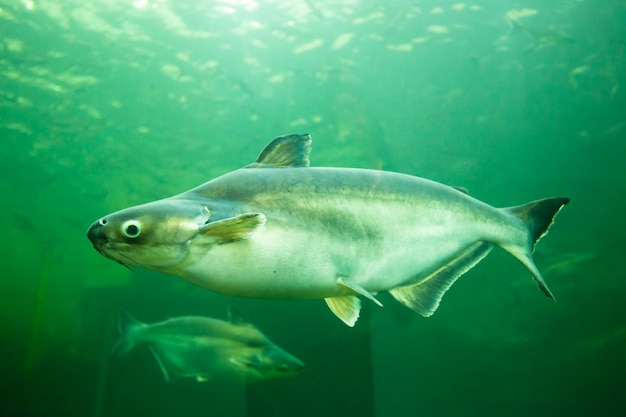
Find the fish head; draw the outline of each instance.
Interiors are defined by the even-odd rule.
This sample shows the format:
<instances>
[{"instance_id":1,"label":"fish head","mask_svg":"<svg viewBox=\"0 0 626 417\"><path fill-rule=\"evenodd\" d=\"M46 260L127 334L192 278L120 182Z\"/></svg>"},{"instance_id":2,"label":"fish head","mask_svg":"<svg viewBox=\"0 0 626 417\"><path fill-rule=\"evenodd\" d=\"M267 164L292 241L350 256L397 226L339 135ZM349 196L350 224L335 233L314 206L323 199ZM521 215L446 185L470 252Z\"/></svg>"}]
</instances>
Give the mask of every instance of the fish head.
<instances>
[{"instance_id":1,"label":"fish head","mask_svg":"<svg viewBox=\"0 0 626 417\"><path fill-rule=\"evenodd\" d=\"M304 368L304 363L297 358L270 342L262 348L258 349L250 349L246 354L231 358L231 362L240 367L248 382L255 382L288 377L296 375L302 372Z\"/></svg>"},{"instance_id":2,"label":"fish head","mask_svg":"<svg viewBox=\"0 0 626 417\"><path fill-rule=\"evenodd\" d=\"M210 214L207 206L193 200L165 199L133 207L118 211L101 218L93 223L88 230L87 235L96 250L104 256L126 266L134 266L146 269L163 270L176 265L183 261L189 252L190 242L198 235L200 228L209 220Z\"/></svg>"}]
</instances>

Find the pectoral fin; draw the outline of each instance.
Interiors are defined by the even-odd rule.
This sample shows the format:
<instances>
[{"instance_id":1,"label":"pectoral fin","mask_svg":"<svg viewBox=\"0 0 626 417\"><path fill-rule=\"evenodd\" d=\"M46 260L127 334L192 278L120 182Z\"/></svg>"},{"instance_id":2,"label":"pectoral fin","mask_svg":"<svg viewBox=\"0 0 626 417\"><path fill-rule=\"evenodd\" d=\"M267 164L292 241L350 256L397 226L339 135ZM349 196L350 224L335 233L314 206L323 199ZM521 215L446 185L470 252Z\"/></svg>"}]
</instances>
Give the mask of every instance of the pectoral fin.
<instances>
[{"instance_id":1,"label":"pectoral fin","mask_svg":"<svg viewBox=\"0 0 626 417\"><path fill-rule=\"evenodd\" d=\"M248 357L232 357L228 360L232 363L242 368L253 368L257 369L261 367L262 363L260 359L256 356L253 355Z\"/></svg>"},{"instance_id":2,"label":"pectoral fin","mask_svg":"<svg viewBox=\"0 0 626 417\"><path fill-rule=\"evenodd\" d=\"M266 216L260 213L246 213L235 217L228 218L208 223L200 228L200 233L205 236L213 237L217 239L222 243L226 243L241 240L247 238L266 222Z\"/></svg>"},{"instance_id":3,"label":"pectoral fin","mask_svg":"<svg viewBox=\"0 0 626 417\"><path fill-rule=\"evenodd\" d=\"M361 305L359 298L352 295L346 295L348 296L329 297L324 299L331 311L348 326L353 327L358 319Z\"/></svg>"},{"instance_id":4,"label":"pectoral fin","mask_svg":"<svg viewBox=\"0 0 626 417\"><path fill-rule=\"evenodd\" d=\"M372 294L357 284L340 277L336 279L337 284L350 290L367 298L372 301L379 306L382 307L382 303L377 300Z\"/></svg>"}]
</instances>

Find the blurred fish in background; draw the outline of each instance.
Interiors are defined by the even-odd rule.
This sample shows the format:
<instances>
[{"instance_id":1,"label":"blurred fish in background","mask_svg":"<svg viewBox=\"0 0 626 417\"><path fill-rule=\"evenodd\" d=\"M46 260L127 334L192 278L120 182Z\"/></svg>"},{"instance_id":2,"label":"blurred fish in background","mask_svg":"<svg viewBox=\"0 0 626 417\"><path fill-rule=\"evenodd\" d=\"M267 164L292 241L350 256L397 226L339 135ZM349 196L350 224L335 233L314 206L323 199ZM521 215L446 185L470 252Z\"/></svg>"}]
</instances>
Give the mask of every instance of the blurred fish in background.
<instances>
[{"instance_id":1,"label":"blurred fish in background","mask_svg":"<svg viewBox=\"0 0 626 417\"><path fill-rule=\"evenodd\" d=\"M194 378L200 382L211 380L225 380L237 382L255 382L297 375L304 369L304 364L298 359L273 343L254 326L245 320L240 312L235 309L229 308L229 322L201 316L190 316L178 317L151 324L142 323L125 312L121 312L119 322L120 337L113 350L113 356L121 356L141 344L147 344L158 362L166 381L189 377Z\"/></svg>"}]
</instances>

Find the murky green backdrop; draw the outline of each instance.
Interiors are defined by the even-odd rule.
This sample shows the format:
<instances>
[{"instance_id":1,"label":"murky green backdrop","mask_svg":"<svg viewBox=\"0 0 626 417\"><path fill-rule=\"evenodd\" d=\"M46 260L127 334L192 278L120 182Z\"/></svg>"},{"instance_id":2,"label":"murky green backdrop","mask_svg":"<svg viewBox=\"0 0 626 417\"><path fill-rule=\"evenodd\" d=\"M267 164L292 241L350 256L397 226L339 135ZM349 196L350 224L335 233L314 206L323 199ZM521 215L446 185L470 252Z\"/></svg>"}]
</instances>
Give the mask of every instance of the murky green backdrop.
<instances>
[{"instance_id":1,"label":"murky green backdrop","mask_svg":"<svg viewBox=\"0 0 626 417\"><path fill-rule=\"evenodd\" d=\"M0 282L0 366L2 415L63 416L463 416L553 416L626 415L626 279L624 275L626 163L626 3L619 0L420 1L398 0L0 0L0 171L2 272ZM229 298L198 289L177 278L141 271L133 273L94 252L84 233L91 222L111 211L178 193L252 161L272 137L292 132L313 134L312 165L353 166L400 171L468 188L473 196L497 206L510 206L549 196L567 196L572 199L534 255L558 301L555 305L538 291L525 269L510 256L498 250L455 284L434 316L425 320L383 294L384 309L365 301L364 316L352 330L333 317L323 301L291 302ZM189 380L166 383L148 350L139 348L117 361L108 358L117 336L116 319L121 308L148 322L195 313L224 319L227 305L235 305L274 341L303 360L308 367L299 377L247 387Z\"/></svg>"}]
</instances>

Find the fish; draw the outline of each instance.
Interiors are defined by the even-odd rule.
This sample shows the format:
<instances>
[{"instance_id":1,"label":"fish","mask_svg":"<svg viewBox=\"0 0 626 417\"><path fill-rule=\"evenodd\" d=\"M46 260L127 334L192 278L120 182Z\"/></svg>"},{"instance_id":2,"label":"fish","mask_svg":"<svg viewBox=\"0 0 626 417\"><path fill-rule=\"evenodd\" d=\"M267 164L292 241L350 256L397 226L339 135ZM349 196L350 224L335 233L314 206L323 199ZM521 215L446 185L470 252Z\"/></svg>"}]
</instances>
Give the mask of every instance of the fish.
<instances>
[{"instance_id":1,"label":"fish","mask_svg":"<svg viewBox=\"0 0 626 417\"><path fill-rule=\"evenodd\" d=\"M388 291L396 300L425 317L432 316L444 295L457 279L477 264L497 245L524 264L545 296L555 299L532 258L535 245L547 232L557 214L570 200L563 197L549 198L514 207L496 208L470 196L465 189L402 173L378 170L310 166L311 134L290 134L275 138L262 151L255 162L178 195L121 210L100 218L88 228L87 237L100 254L125 266L149 269L180 277L205 289L233 296L276 299L324 299L332 312L348 326L354 326L359 316L362 296L382 307L376 295Z\"/></svg>"},{"instance_id":2,"label":"fish","mask_svg":"<svg viewBox=\"0 0 626 417\"><path fill-rule=\"evenodd\" d=\"M229 321L225 321L203 316L182 316L151 324L140 322L126 312L120 312L119 325L120 337L113 349L112 357L119 357L127 353L139 344L147 344L159 365L166 382L183 378L195 378L199 383L211 380L250 383L296 375L303 371L304 365L299 359L274 344L259 330L247 321L237 309L229 307Z\"/></svg>"},{"instance_id":3,"label":"fish","mask_svg":"<svg viewBox=\"0 0 626 417\"><path fill-rule=\"evenodd\" d=\"M576 39L564 34L559 30L551 27L543 27L541 26L531 27L523 25L518 19L506 18L509 28L508 36L510 37L515 33L523 33L530 38L530 44L525 47L523 51L539 50L549 46L571 44L575 43Z\"/></svg>"}]
</instances>

